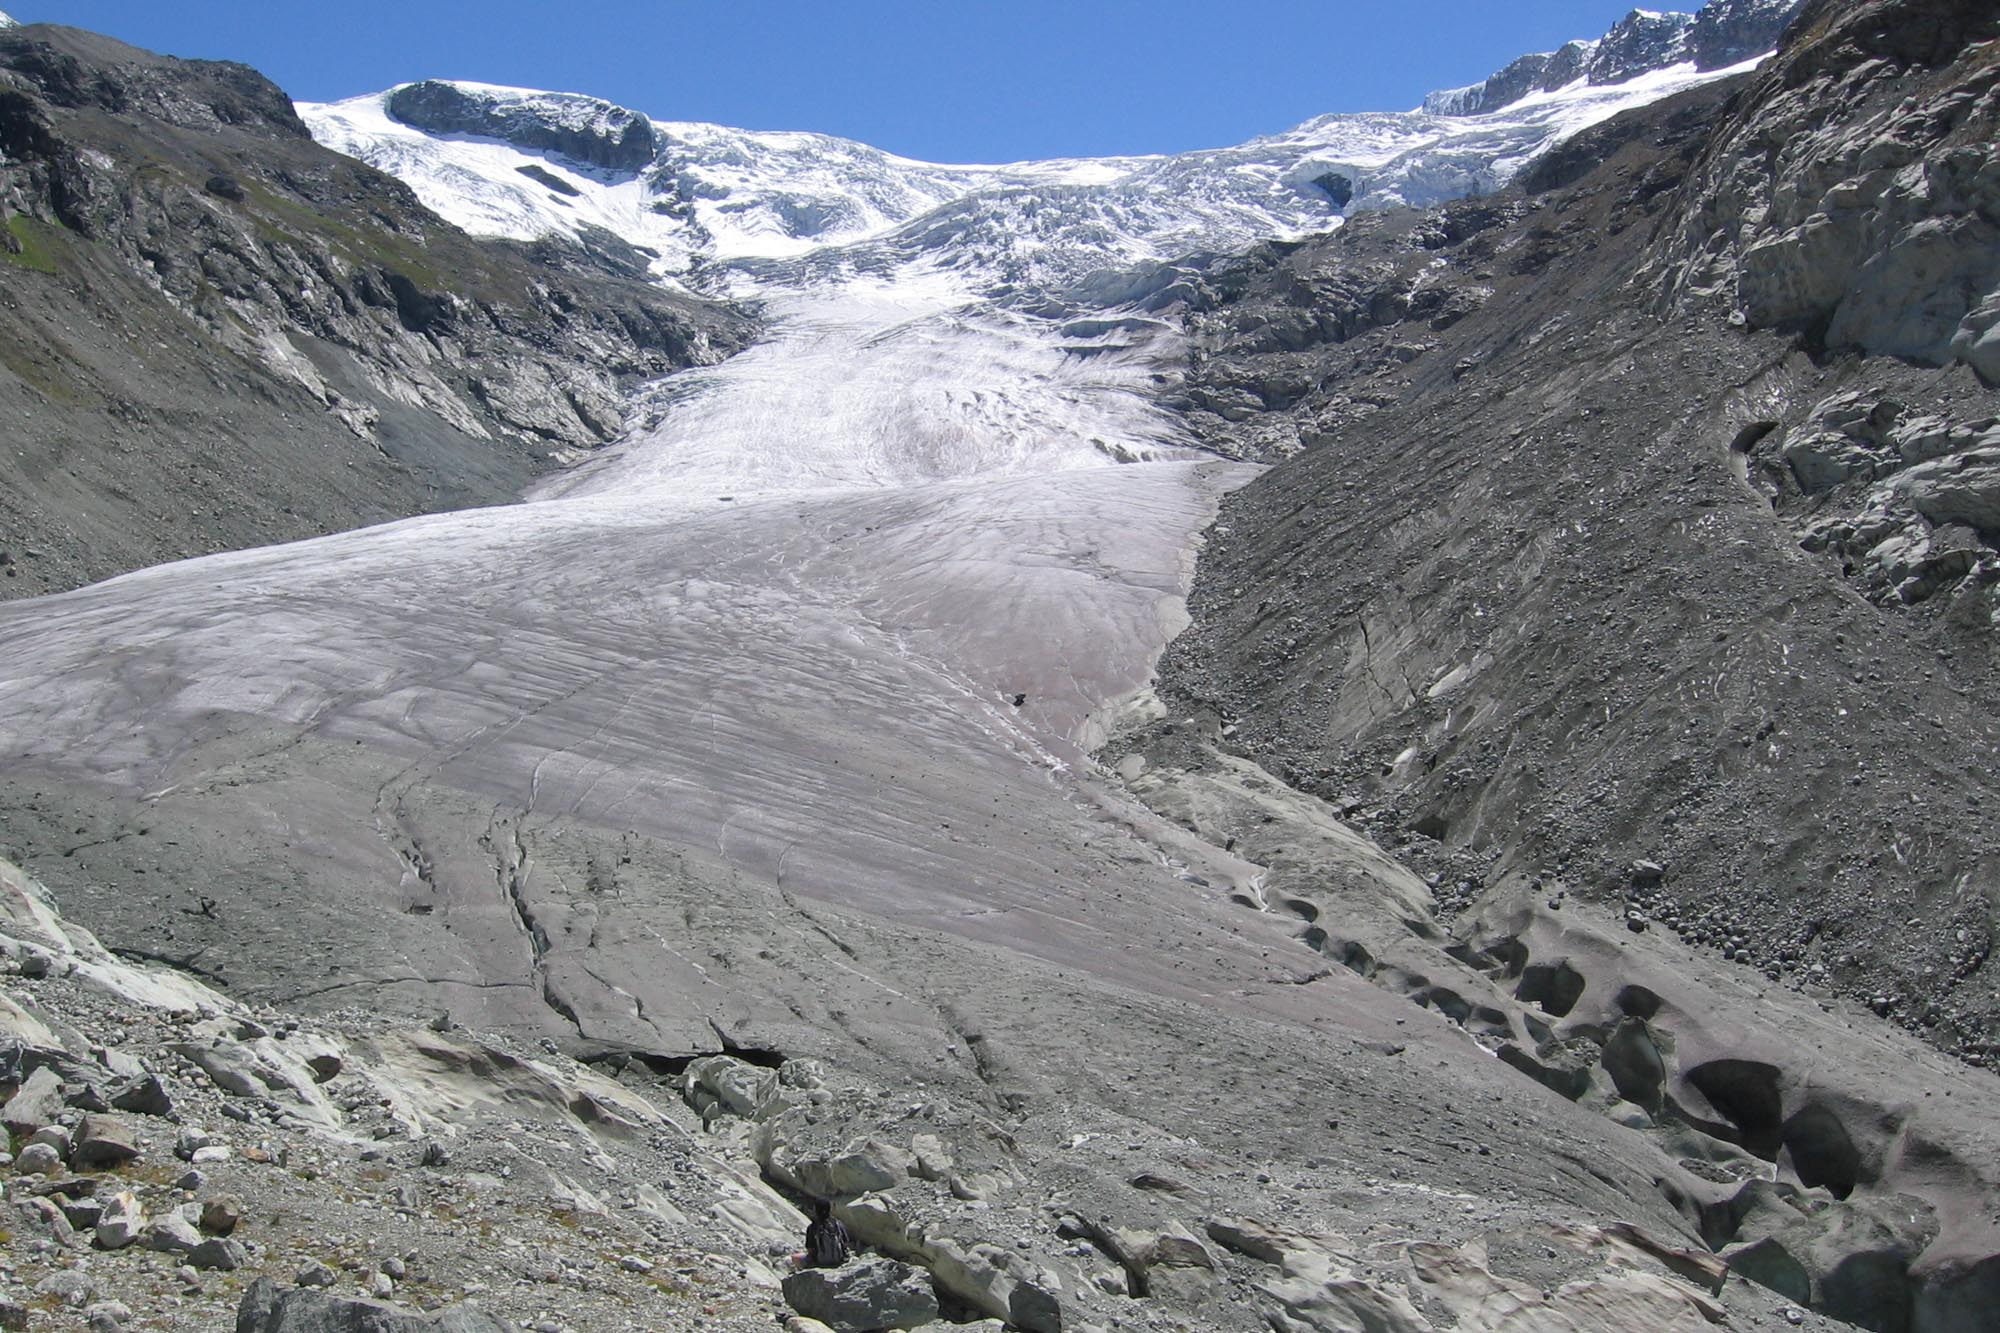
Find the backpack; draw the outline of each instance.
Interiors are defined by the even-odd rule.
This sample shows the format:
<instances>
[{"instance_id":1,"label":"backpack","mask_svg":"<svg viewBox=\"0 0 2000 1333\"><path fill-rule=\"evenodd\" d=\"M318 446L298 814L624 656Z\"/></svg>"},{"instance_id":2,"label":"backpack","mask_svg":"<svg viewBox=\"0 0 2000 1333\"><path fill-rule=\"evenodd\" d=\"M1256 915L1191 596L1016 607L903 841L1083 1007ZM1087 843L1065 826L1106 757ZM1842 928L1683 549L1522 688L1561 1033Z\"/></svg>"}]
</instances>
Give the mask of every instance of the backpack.
<instances>
[{"instance_id":1,"label":"backpack","mask_svg":"<svg viewBox=\"0 0 2000 1333\"><path fill-rule=\"evenodd\" d=\"M815 1220L809 1225L806 1236L806 1267L830 1268L842 1266L851 1256L853 1248L850 1234L843 1223L829 1216Z\"/></svg>"}]
</instances>

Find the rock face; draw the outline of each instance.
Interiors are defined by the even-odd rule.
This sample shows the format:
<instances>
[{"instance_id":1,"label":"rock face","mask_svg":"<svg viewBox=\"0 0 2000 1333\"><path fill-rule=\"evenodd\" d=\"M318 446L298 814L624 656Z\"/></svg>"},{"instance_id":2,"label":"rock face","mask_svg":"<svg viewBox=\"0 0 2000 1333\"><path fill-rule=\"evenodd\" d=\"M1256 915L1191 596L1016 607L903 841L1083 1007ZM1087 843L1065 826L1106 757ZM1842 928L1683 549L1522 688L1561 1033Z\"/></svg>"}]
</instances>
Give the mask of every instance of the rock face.
<instances>
[{"instance_id":1,"label":"rock face","mask_svg":"<svg viewBox=\"0 0 2000 1333\"><path fill-rule=\"evenodd\" d=\"M1672 235L1647 273L1675 309L1713 302L1734 308L1752 325L1796 332L1815 350L1894 356L1931 365L1969 364L1992 386L2000 375L2000 129L2000 71L1985 44L2000 34L2000 19L1987 4L1879 0L1861 5L1815 4L1801 21L1802 38L1766 71L1706 155Z\"/></svg>"},{"instance_id":2,"label":"rock face","mask_svg":"<svg viewBox=\"0 0 2000 1333\"><path fill-rule=\"evenodd\" d=\"M391 117L413 127L440 134L467 134L501 139L521 147L551 151L579 162L617 172L636 173L651 165L661 145L647 116L600 100L571 95L546 95L529 100L483 94L480 90L448 82L427 80L396 88L384 104Z\"/></svg>"},{"instance_id":3,"label":"rock face","mask_svg":"<svg viewBox=\"0 0 2000 1333\"><path fill-rule=\"evenodd\" d=\"M534 475L606 440L623 424L625 388L678 367L720 359L749 329L740 314L645 282L647 257L609 238L528 246L472 240L423 208L401 182L316 146L281 91L244 66L161 58L87 33L40 25L0 32L0 133L9 148L0 176L0 399L19 439L0 462L0 598L44 593L169 558L305 536L428 510L512 499Z\"/></svg>"}]
</instances>

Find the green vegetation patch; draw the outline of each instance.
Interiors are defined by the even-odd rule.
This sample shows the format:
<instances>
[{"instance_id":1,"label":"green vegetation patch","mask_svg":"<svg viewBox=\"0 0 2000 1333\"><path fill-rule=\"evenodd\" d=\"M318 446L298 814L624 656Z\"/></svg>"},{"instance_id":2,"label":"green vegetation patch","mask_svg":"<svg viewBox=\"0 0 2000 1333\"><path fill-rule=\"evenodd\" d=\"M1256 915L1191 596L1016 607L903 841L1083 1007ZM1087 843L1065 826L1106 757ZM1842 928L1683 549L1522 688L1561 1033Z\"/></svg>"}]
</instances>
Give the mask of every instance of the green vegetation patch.
<instances>
[{"instance_id":1,"label":"green vegetation patch","mask_svg":"<svg viewBox=\"0 0 2000 1333\"><path fill-rule=\"evenodd\" d=\"M46 274L58 272L57 255L62 229L22 214L13 214L6 219L6 230L13 244L0 244L0 257L19 267Z\"/></svg>"}]
</instances>

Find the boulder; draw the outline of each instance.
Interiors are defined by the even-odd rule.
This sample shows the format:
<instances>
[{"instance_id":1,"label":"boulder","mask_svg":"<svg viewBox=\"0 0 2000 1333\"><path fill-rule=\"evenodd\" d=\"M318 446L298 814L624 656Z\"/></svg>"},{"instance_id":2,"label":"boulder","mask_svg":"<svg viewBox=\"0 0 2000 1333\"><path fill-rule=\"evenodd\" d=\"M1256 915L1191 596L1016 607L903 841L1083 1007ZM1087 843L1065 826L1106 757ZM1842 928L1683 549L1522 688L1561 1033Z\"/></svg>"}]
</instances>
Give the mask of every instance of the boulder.
<instances>
[{"instance_id":1,"label":"boulder","mask_svg":"<svg viewBox=\"0 0 2000 1333\"><path fill-rule=\"evenodd\" d=\"M16 1171L22 1174L50 1176L60 1174L64 1168L60 1153L52 1145L45 1143L33 1143L23 1147L14 1164Z\"/></svg>"},{"instance_id":2,"label":"boulder","mask_svg":"<svg viewBox=\"0 0 2000 1333\"><path fill-rule=\"evenodd\" d=\"M199 1224L202 1231L212 1234L225 1236L231 1234L244 1216L245 1209L241 1200L232 1195L220 1195L206 1201L201 1210Z\"/></svg>"},{"instance_id":3,"label":"boulder","mask_svg":"<svg viewBox=\"0 0 2000 1333\"><path fill-rule=\"evenodd\" d=\"M140 1238L149 1250L185 1254L191 1252L201 1244L203 1239L200 1233L179 1208L153 1219Z\"/></svg>"},{"instance_id":4,"label":"boulder","mask_svg":"<svg viewBox=\"0 0 2000 1333\"><path fill-rule=\"evenodd\" d=\"M876 1139L868 1139L850 1145L844 1153L832 1159L827 1165L828 1181L832 1195L846 1197L878 1192L894 1188L915 1165L915 1158L909 1152Z\"/></svg>"},{"instance_id":5,"label":"boulder","mask_svg":"<svg viewBox=\"0 0 2000 1333\"><path fill-rule=\"evenodd\" d=\"M0 1122L13 1134L25 1138L44 1126L54 1123L64 1104L60 1079L50 1067L42 1066L32 1071L0 1112Z\"/></svg>"},{"instance_id":6,"label":"boulder","mask_svg":"<svg viewBox=\"0 0 2000 1333\"><path fill-rule=\"evenodd\" d=\"M95 1228L95 1238L99 1247L108 1250L122 1249L138 1240L145 1227L145 1214L135 1195L130 1191L119 1191L103 1201L104 1205Z\"/></svg>"},{"instance_id":7,"label":"boulder","mask_svg":"<svg viewBox=\"0 0 2000 1333\"><path fill-rule=\"evenodd\" d=\"M872 1330L916 1328L939 1318L939 1306L928 1276L920 1270L894 1260L877 1258L856 1260L835 1269L802 1269L787 1276L782 1283L786 1300L798 1313L846 1333L867 1333Z\"/></svg>"},{"instance_id":8,"label":"boulder","mask_svg":"<svg viewBox=\"0 0 2000 1333\"><path fill-rule=\"evenodd\" d=\"M137 1135L133 1126L121 1118L109 1115L86 1115L78 1126L71 1155L72 1164L79 1170L100 1170L117 1167L138 1157L140 1153Z\"/></svg>"},{"instance_id":9,"label":"boulder","mask_svg":"<svg viewBox=\"0 0 2000 1333\"><path fill-rule=\"evenodd\" d=\"M173 1104L163 1084L156 1075L145 1073L125 1083L112 1092L110 1104L114 1109L131 1113L163 1118L173 1115Z\"/></svg>"},{"instance_id":10,"label":"boulder","mask_svg":"<svg viewBox=\"0 0 2000 1333\"><path fill-rule=\"evenodd\" d=\"M234 1271L248 1263L248 1253L244 1246L236 1240L219 1237L212 1237L198 1244L188 1255L188 1264L199 1270Z\"/></svg>"}]
</instances>

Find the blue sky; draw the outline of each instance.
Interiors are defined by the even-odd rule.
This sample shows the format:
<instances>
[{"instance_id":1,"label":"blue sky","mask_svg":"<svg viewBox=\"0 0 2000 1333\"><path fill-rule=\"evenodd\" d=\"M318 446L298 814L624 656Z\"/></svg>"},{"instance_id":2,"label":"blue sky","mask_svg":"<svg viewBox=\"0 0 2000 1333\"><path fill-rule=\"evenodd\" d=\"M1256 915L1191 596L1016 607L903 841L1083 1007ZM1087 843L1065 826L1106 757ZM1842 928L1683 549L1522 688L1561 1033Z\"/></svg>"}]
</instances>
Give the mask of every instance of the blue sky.
<instances>
[{"instance_id":1,"label":"blue sky","mask_svg":"<svg viewBox=\"0 0 2000 1333\"><path fill-rule=\"evenodd\" d=\"M329 100L423 77L454 77L597 94L666 119L707 120L748 128L817 130L852 137L910 156L942 161L994 161L1056 156L1175 151L1234 143L1330 111L1408 109L1429 89L1473 82L1516 55L1600 33L1630 9L1630 0L1162 0L1008 0L744 0L551 3L351 0L305 4L211 0L0 0L17 19L83 26L174 55L240 60L261 69L299 100Z\"/></svg>"}]
</instances>

